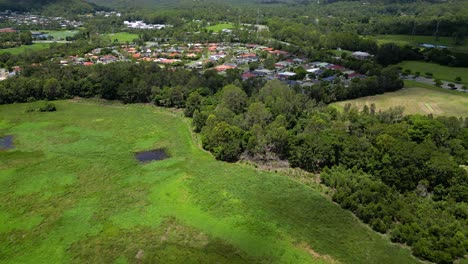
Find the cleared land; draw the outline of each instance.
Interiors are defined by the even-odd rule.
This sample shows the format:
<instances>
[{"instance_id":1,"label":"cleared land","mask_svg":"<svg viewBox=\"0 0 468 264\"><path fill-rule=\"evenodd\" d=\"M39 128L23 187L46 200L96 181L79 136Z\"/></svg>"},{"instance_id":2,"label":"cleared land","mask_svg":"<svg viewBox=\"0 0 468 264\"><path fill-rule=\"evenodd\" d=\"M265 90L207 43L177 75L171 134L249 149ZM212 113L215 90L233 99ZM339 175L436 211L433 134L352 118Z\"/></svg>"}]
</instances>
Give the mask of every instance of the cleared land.
<instances>
[{"instance_id":1,"label":"cleared land","mask_svg":"<svg viewBox=\"0 0 468 264\"><path fill-rule=\"evenodd\" d=\"M146 105L101 104L86 100L55 102L59 111L50 113L25 112L32 104L36 107L42 103L6 105L0 106L0 135L13 135L16 148L0 153L0 262L7 263L196 263L417 263L408 250L390 243L387 238L374 232L359 222L355 217L314 190L283 175L259 171L249 166L215 161L211 155L200 148L188 125L189 121L179 113ZM171 158L143 165L135 159L134 152L159 148L167 149Z\"/></svg>"},{"instance_id":2,"label":"cleared land","mask_svg":"<svg viewBox=\"0 0 468 264\"><path fill-rule=\"evenodd\" d=\"M331 104L341 110L347 103L351 103L352 106L362 109L366 105L370 106L373 102L379 110L385 110L399 106L403 106L405 109L405 114L432 114L436 116L447 116L468 117L468 94L461 92L452 91L432 86L426 84L422 84L410 81L405 81L405 86L411 88L405 88L395 92L391 92L379 95L365 97Z\"/></svg>"},{"instance_id":3,"label":"cleared land","mask_svg":"<svg viewBox=\"0 0 468 264\"><path fill-rule=\"evenodd\" d=\"M454 67L443 66L438 64L425 62L415 61L404 61L396 65L404 69L410 69L414 73L419 71L422 77L427 72L433 73L434 79L438 79L455 82L456 77L462 77L462 83L468 85L468 68Z\"/></svg>"},{"instance_id":4,"label":"cleared land","mask_svg":"<svg viewBox=\"0 0 468 264\"><path fill-rule=\"evenodd\" d=\"M224 29L230 29L234 28L234 25L230 23L220 23L222 24L218 24L206 27L206 28L209 32L211 30L215 32L219 32L223 30Z\"/></svg>"},{"instance_id":5,"label":"cleared land","mask_svg":"<svg viewBox=\"0 0 468 264\"><path fill-rule=\"evenodd\" d=\"M5 53L10 53L14 55L20 54L25 52L28 51L34 51L38 50L47 49L50 45L50 43L35 43L31 45L24 45L17 47L5 49L0 49L0 54Z\"/></svg>"},{"instance_id":6,"label":"cleared land","mask_svg":"<svg viewBox=\"0 0 468 264\"><path fill-rule=\"evenodd\" d=\"M463 45L454 45L453 38L447 37L439 37L438 41L434 36L424 36L402 35L377 35L375 36L368 36L366 37L374 39L380 44L388 43L392 42L402 46L407 45L414 46L418 46L423 43L428 44L440 45L447 46L451 50L455 52L468 53L468 43L464 43Z\"/></svg>"},{"instance_id":7,"label":"cleared land","mask_svg":"<svg viewBox=\"0 0 468 264\"><path fill-rule=\"evenodd\" d=\"M122 43L127 42L131 42L134 40L139 38L138 34L136 34L125 32L119 32L119 33L104 35L108 37L113 41L116 39L117 39L117 41Z\"/></svg>"}]
</instances>

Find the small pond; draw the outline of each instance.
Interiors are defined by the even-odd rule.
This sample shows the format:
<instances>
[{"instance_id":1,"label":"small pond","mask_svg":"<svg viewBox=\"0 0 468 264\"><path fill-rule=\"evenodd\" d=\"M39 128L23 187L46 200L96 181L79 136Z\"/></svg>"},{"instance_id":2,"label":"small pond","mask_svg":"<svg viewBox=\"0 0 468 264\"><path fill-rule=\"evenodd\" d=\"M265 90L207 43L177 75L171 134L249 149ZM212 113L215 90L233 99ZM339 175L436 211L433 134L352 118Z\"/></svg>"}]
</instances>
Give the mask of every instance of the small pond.
<instances>
[{"instance_id":1,"label":"small pond","mask_svg":"<svg viewBox=\"0 0 468 264\"><path fill-rule=\"evenodd\" d=\"M0 150L4 150L11 149L14 147L13 140L13 136L11 135L6 135L8 136L0 137Z\"/></svg>"},{"instance_id":2,"label":"small pond","mask_svg":"<svg viewBox=\"0 0 468 264\"><path fill-rule=\"evenodd\" d=\"M140 152L135 153L135 158L142 163L145 163L153 161L162 160L169 158L169 156L164 149L155 149L157 150L152 150Z\"/></svg>"}]
</instances>

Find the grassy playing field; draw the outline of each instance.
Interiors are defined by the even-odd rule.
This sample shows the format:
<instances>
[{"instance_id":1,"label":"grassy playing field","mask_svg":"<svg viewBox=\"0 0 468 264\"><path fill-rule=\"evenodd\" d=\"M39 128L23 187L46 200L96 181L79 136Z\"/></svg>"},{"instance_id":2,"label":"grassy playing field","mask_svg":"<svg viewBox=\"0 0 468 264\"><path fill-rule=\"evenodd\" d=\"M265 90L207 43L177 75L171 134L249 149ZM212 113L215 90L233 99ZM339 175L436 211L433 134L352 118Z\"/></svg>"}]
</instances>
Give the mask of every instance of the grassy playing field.
<instances>
[{"instance_id":1,"label":"grassy playing field","mask_svg":"<svg viewBox=\"0 0 468 264\"><path fill-rule=\"evenodd\" d=\"M38 50L47 49L50 45L50 43L35 43L31 45L24 45L17 47L5 49L0 49L0 54L5 53L10 53L14 55L20 54L25 52L28 51L34 51Z\"/></svg>"},{"instance_id":2,"label":"grassy playing field","mask_svg":"<svg viewBox=\"0 0 468 264\"><path fill-rule=\"evenodd\" d=\"M124 43L127 42L134 42L132 41L139 38L138 34L136 34L125 32L120 32L118 33L105 35L108 37L113 41L117 38L118 42Z\"/></svg>"},{"instance_id":3,"label":"grassy playing field","mask_svg":"<svg viewBox=\"0 0 468 264\"><path fill-rule=\"evenodd\" d=\"M65 37L70 37L75 35L79 32L76 30L59 30L55 31L46 31L47 34L54 37L54 40L64 40L67 38Z\"/></svg>"},{"instance_id":4,"label":"grassy playing field","mask_svg":"<svg viewBox=\"0 0 468 264\"><path fill-rule=\"evenodd\" d=\"M388 239L370 230L349 213L314 190L283 175L259 171L249 166L215 161L211 155L200 148L197 139L190 131L187 120L180 113L145 105L124 105L83 100L55 102L59 111L48 113L25 113L26 108L43 103L0 105L0 135L13 135L16 148L0 152L0 263L259 263L417 263L408 250L390 243ZM142 165L134 159L134 152L165 147L171 158Z\"/></svg>"},{"instance_id":5,"label":"grassy playing field","mask_svg":"<svg viewBox=\"0 0 468 264\"><path fill-rule=\"evenodd\" d=\"M218 24L206 27L206 28L208 31L212 30L214 32L219 32L223 30L224 29L231 29L235 26L233 24L229 23L220 23L222 24Z\"/></svg>"},{"instance_id":6,"label":"grassy playing field","mask_svg":"<svg viewBox=\"0 0 468 264\"><path fill-rule=\"evenodd\" d=\"M381 95L371 96L331 104L342 110L345 104L350 103L361 110L366 105L370 106L373 102L376 105L377 109L385 110L393 107L402 106L405 108L405 114L432 114L436 116L447 116L468 117L468 94L466 93L448 90L421 83L417 83L412 81L405 81L405 86L411 88L405 88L395 92L386 93Z\"/></svg>"},{"instance_id":7,"label":"grassy playing field","mask_svg":"<svg viewBox=\"0 0 468 264\"><path fill-rule=\"evenodd\" d=\"M449 37L441 37L437 40L432 36L423 36L401 35L378 35L374 36L366 36L369 38L375 39L379 44L388 43L392 42L402 46L407 45L414 46L418 46L422 43L427 44L441 45L449 47L452 51L457 52L468 53L468 43L461 45L454 45L453 39Z\"/></svg>"},{"instance_id":8,"label":"grassy playing field","mask_svg":"<svg viewBox=\"0 0 468 264\"><path fill-rule=\"evenodd\" d=\"M434 79L439 79L454 82L456 77L461 77L464 84L468 85L468 68L454 67L443 66L438 64L418 61L404 61L396 65L404 69L410 69L414 73L418 71L420 72L421 76L424 76L427 71L433 73Z\"/></svg>"}]
</instances>

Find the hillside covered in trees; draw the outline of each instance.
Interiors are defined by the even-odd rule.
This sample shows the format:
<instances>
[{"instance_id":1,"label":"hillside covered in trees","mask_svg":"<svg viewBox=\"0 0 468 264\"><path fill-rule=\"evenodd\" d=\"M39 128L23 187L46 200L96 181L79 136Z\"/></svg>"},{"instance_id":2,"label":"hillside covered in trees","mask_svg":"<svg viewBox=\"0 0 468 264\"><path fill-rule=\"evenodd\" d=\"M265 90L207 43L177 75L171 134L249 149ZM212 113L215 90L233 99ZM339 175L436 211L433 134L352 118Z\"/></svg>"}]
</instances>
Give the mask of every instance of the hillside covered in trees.
<instances>
[{"instance_id":1,"label":"hillside covered in trees","mask_svg":"<svg viewBox=\"0 0 468 264\"><path fill-rule=\"evenodd\" d=\"M42 13L58 16L70 15L83 14L92 12L96 10L97 6L84 0L17 0L19 1L11 0L0 0L0 10L7 10L27 12L44 12Z\"/></svg>"}]
</instances>

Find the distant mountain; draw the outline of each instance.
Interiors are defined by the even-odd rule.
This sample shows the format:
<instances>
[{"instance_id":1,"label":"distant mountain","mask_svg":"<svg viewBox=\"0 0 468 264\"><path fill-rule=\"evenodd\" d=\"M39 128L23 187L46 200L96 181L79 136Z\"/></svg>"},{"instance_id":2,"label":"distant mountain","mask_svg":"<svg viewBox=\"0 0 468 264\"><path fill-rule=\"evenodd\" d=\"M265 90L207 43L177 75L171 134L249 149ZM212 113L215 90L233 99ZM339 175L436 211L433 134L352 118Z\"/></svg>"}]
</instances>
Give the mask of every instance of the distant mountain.
<instances>
[{"instance_id":1,"label":"distant mountain","mask_svg":"<svg viewBox=\"0 0 468 264\"><path fill-rule=\"evenodd\" d=\"M59 15L66 14L80 14L92 12L98 8L98 6L92 3L90 3L84 0L0 0L0 11L6 10L19 11L37 11L46 12L51 14L56 13Z\"/></svg>"}]
</instances>

